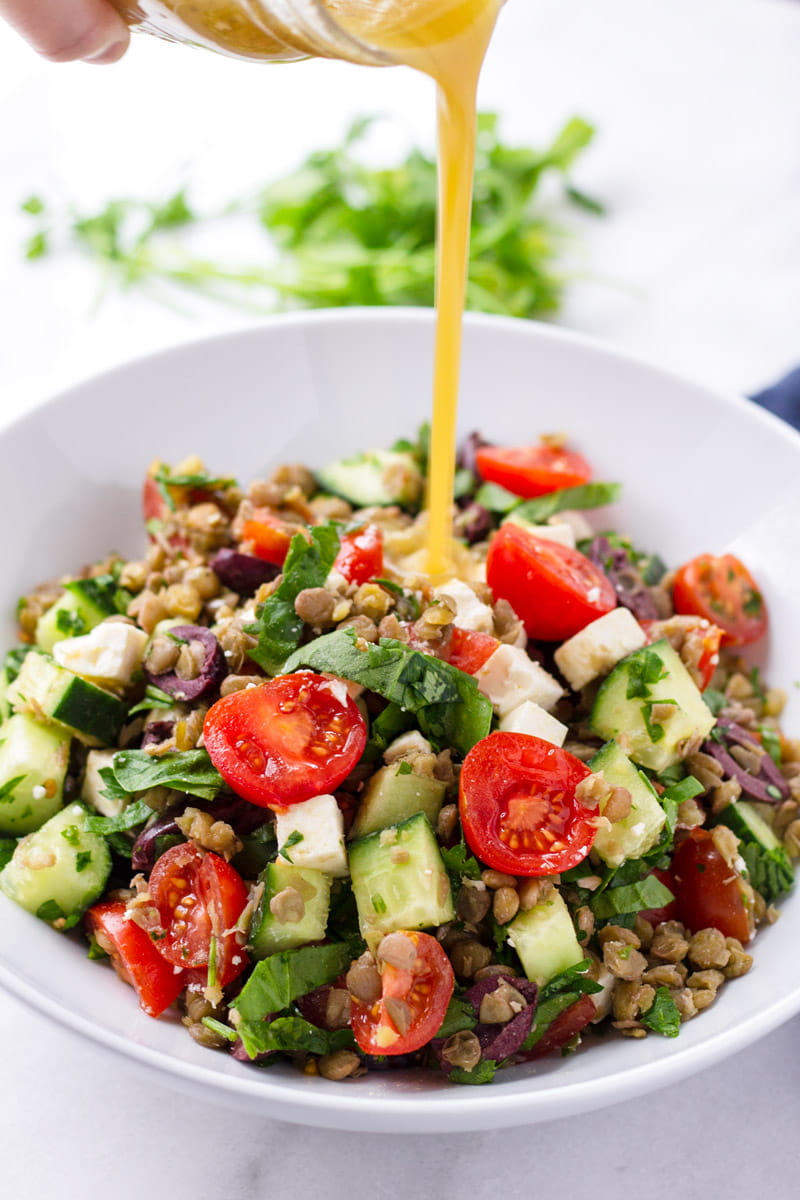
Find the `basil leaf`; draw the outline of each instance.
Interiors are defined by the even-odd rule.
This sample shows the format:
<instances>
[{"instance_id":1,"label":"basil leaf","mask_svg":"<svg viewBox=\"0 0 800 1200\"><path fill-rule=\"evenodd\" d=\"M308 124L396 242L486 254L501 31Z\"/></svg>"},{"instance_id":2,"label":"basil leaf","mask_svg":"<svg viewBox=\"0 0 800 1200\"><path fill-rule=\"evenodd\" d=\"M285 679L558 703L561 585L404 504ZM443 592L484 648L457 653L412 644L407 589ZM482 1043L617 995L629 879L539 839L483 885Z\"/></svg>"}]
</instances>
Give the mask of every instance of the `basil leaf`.
<instances>
[{"instance_id":1,"label":"basil leaf","mask_svg":"<svg viewBox=\"0 0 800 1200\"><path fill-rule=\"evenodd\" d=\"M559 512L567 510L585 510L592 509L610 504L617 500L621 491L621 483L593 482L584 485L562 489L525 501L512 509L514 514L533 524L543 524L552 516Z\"/></svg>"},{"instance_id":2,"label":"basil leaf","mask_svg":"<svg viewBox=\"0 0 800 1200\"><path fill-rule=\"evenodd\" d=\"M474 498L475 502L491 512L499 514L505 514L509 512L520 504L520 497L495 483L483 483L479 488Z\"/></svg>"},{"instance_id":3,"label":"basil leaf","mask_svg":"<svg viewBox=\"0 0 800 1200\"><path fill-rule=\"evenodd\" d=\"M277 1051L290 1052L305 1052L324 1056L340 1049L355 1047L355 1041L351 1029L331 1031L324 1030L299 1017L289 1016L267 1022L241 1021L236 1030L248 1055L252 1059L261 1054Z\"/></svg>"},{"instance_id":4,"label":"basil leaf","mask_svg":"<svg viewBox=\"0 0 800 1200\"><path fill-rule=\"evenodd\" d=\"M154 814L152 809L142 800L130 804L122 813L112 817L96 816L90 815L85 818L86 831L104 836L125 832L145 823Z\"/></svg>"},{"instance_id":5,"label":"basil leaf","mask_svg":"<svg viewBox=\"0 0 800 1200\"><path fill-rule=\"evenodd\" d=\"M208 801L213 800L223 785L223 780L211 763L207 753L203 748L188 751L172 752L156 757L140 750L125 750L117 752L113 758L111 767L102 769L101 776L119 792L128 795L161 786L184 792Z\"/></svg>"},{"instance_id":6,"label":"basil leaf","mask_svg":"<svg viewBox=\"0 0 800 1200\"><path fill-rule=\"evenodd\" d=\"M640 1016L641 1023L650 1029L666 1037L674 1038L678 1036L680 1029L680 1013L667 988L659 987L656 991L654 1000L650 1009Z\"/></svg>"},{"instance_id":7,"label":"basil leaf","mask_svg":"<svg viewBox=\"0 0 800 1200\"><path fill-rule=\"evenodd\" d=\"M452 997L449 1004L441 1026L434 1037L446 1039L459 1032L473 1029L478 1022L470 1002L462 998Z\"/></svg>"},{"instance_id":8,"label":"basil leaf","mask_svg":"<svg viewBox=\"0 0 800 1200\"><path fill-rule=\"evenodd\" d=\"M308 588L323 587L339 550L339 535L334 525L323 525L310 529L311 543L300 532L293 537L283 569L281 583L262 605L256 622L246 627L246 631L258 637L258 644L247 653L267 674L276 675L282 671L286 660L296 648L302 634L304 623L295 611L295 601L300 592Z\"/></svg>"},{"instance_id":9,"label":"basil leaf","mask_svg":"<svg viewBox=\"0 0 800 1200\"><path fill-rule=\"evenodd\" d=\"M590 960L584 960L566 969L556 976L539 991L539 1006L554 996L567 991L580 995L589 994L594 994L602 990L602 986L592 979L588 974L591 964Z\"/></svg>"},{"instance_id":10,"label":"basil leaf","mask_svg":"<svg viewBox=\"0 0 800 1200\"><path fill-rule=\"evenodd\" d=\"M781 847L768 850L753 842L740 842L739 853L746 863L749 881L755 890L759 892L768 904L789 890L794 882L795 873L786 851Z\"/></svg>"},{"instance_id":11,"label":"basil leaf","mask_svg":"<svg viewBox=\"0 0 800 1200\"><path fill-rule=\"evenodd\" d=\"M461 1068L456 1068L449 1073L448 1078L452 1083L467 1085L484 1085L492 1082L499 1065L494 1060L481 1059L473 1069L468 1071Z\"/></svg>"},{"instance_id":12,"label":"basil leaf","mask_svg":"<svg viewBox=\"0 0 800 1200\"><path fill-rule=\"evenodd\" d=\"M600 920L623 914L634 914L642 910L662 908L674 899L673 893L654 875L649 875L637 883L610 888L589 900L589 904L595 917Z\"/></svg>"},{"instance_id":13,"label":"basil leaf","mask_svg":"<svg viewBox=\"0 0 800 1200\"><path fill-rule=\"evenodd\" d=\"M353 630L342 630L322 636L301 648L284 664L287 672L307 667L354 681L416 715L421 732L439 748L452 747L462 757L491 730L492 705L478 690L475 680L451 665L392 639L381 639L377 645L368 645L363 650L358 648Z\"/></svg>"},{"instance_id":14,"label":"basil leaf","mask_svg":"<svg viewBox=\"0 0 800 1200\"><path fill-rule=\"evenodd\" d=\"M450 877L452 888L457 891L463 878L478 880L481 875L481 868L476 858L470 854L464 840L449 848L440 847L440 853L445 867Z\"/></svg>"},{"instance_id":15,"label":"basil leaf","mask_svg":"<svg viewBox=\"0 0 800 1200\"><path fill-rule=\"evenodd\" d=\"M309 946L272 955L258 962L235 1002L235 1008L244 1021L263 1021L266 1016L286 1010L294 1000L319 987L333 982L351 962L349 948L340 942L321 946Z\"/></svg>"}]
</instances>

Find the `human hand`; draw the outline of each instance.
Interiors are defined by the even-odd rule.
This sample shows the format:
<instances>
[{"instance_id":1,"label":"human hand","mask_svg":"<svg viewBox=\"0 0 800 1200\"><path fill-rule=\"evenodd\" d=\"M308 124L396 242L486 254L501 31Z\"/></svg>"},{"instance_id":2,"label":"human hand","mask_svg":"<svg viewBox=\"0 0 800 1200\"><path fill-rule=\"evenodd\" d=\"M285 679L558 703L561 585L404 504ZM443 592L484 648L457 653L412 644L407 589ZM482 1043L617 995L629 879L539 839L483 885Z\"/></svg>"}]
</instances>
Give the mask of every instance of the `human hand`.
<instances>
[{"instance_id":1,"label":"human hand","mask_svg":"<svg viewBox=\"0 0 800 1200\"><path fill-rule=\"evenodd\" d=\"M97 64L113 63L124 54L129 42L129 32L127 26L109 0L0 0L0 16L8 21L31 45L37 52L54 62L81 60Z\"/></svg>"}]
</instances>

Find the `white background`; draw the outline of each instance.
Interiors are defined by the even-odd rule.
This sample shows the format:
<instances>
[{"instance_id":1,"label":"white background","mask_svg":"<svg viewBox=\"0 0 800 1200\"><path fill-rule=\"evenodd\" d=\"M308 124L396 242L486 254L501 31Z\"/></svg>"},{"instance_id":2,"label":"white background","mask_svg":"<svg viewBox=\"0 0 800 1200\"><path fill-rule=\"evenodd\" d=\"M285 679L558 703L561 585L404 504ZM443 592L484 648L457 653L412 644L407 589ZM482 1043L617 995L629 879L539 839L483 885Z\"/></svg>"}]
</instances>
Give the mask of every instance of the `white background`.
<instances>
[{"instance_id":1,"label":"white background","mask_svg":"<svg viewBox=\"0 0 800 1200\"><path fill-rule=\"evenodd\" d=\"M485 72L481 105L501 111L507 137L542 144L564 118L577 111L597 123L601 135L578 172L580 184L609 203L608 218L584 221L582 274L565 309L564 322L724 389L752 390L800 360L800 4L786 0L510 0ZM592 1115L501 1133L408 1139L318 1132L246 1117L184 1098L60 1031L7 997L0 997L3 1063L0 1109L0 1192L10 1200L107 1195L115 1197L341 1198L549 1196L587 1190L599 1200L627 1191L661 1198L768 1195L785 1200L799 1193L800 1019L730 1061L666 1091ZM378 72L325 63L266 69L138 39L126 62L108 69L42 64L5 29L0 34L0 420L65 384L154 347L243 324L242 314L192 305L169 311L133 294L97 302L97 280L77 259L33 266L20 261L27 226L18 203L32 191L91 206L119 193L160 194L190 176L198 203L212 205L289 167L308 150L334 141L355 113L383 112L394 120L376 154L415 139L431 144L432 108L429 84L403 71ZM228 230L230 255L245 250Z\"/></svg>"}]
</instances>

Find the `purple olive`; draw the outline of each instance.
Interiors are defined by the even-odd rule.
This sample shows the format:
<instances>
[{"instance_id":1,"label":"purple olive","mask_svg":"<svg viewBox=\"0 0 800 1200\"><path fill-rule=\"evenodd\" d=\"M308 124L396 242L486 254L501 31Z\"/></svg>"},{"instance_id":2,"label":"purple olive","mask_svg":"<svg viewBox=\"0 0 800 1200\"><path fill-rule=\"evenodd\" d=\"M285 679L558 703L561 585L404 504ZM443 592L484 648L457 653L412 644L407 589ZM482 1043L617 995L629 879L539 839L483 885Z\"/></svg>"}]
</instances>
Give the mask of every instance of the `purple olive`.
<instances>
[{"instance_id":1,"label":"purple olive","mask_svg":"<svg viewBox=\"0 0 800 1200\"><path fill-rule=\"evenodd\" d=\"M480 1024L473 1031L479 1040L483 1058L500 1061L510 1057L519 1051L532 1028L535 1011L534 1007L529 1004L504 1025Z\"/></svg>"},{"instance_id":2,"label":"purple olive","mask_svg":"<svg viewBox=\"0 0 800 1200\"><path fill-rule=\"evenodd\" d=\"M176 723L172 718L167 720L157 720L149 722L145 727L140 747L142 749L152 746L156 746L169 739L173 735Z\"/></svg>"},{"instance_id":3,"label":"purple olive","mask_svg":"<svg viewBox=\"0 0 800 1200\"><path fill-rule=\"evenodd\" d=\"M264 583L273 580L280 572L280 568L253 555L245 554L230 548L220 549L209 564L224 585L240 595L251 595Z\"/></svg>"},{"instance_id":4,"label":"purple olive","mask_svg":"<svg viewBox=\"0 0 800 1200\"><path fill-rule=\"evenodd\" d=\"M454 531L458 537L463 538L468 544L473 545L487 538L493 526L493 519L491 513L482 505L472 502L456 516L454 524Z\"/></svg>"},{"instance_id":5,"label":"purple olive","mask_svg":"<svg viewBox=\"0 0 800 1200\"><path fill-rule=\"evenodd\" d=\"M188 805L210 814L217 820L223 821L230 825L238 835L244 836L253 832L273 817L271 811L252 804L236 796L223 794L212 801L206 801L186 795L184 802L169 809L138 835L133 847L132 864L134 871L151 872L156 859L157 841L160 837L179 833L175 818L182 814Z\"/></svg>"},{"instance_id":6,"label":"purple olive","mask_svg":"<svg viewBox=\"0 0 800 1200\"><path fill-rule=\"evenodd\" d=\"M192 679L181 679L174 669L157 675L146 671L149 681L176 700L184 702L193 702L216 690L228 672L225 656L215 636L207 628L193 625L173 626L166 635L188 643L197 642L202 645L205 656L198 675Z\"/></svg>"},{"instance_id":7,"label":"purple olive","mask_svg":"<svg viewBox=\"0 0 800 1200\"><path fill-rule=\"evenodd\" d=\"M471 471L475 476L480 477L477 468L477 451L493 444L483 438L477 431L473 431L465 437L460 446L457 455L456 464L459 468Z\"/></svg>"},{"instance_id":8,"label":"purple olive","mask_svg":"<svg viewBox=\"0 0 800 1200\"><path fill-rule=\"evenodd\" d=\"M514 976L513 971L510 969L502 973L491 976L481 980L466 991L463 998L471 1004L476 1016L478 1016L482 1000L488 995L494 992L501 983L505 981L518 991L531 1006L535 1006L538 994L538 986L527 979Z\"/></svg>"}]
</instances>

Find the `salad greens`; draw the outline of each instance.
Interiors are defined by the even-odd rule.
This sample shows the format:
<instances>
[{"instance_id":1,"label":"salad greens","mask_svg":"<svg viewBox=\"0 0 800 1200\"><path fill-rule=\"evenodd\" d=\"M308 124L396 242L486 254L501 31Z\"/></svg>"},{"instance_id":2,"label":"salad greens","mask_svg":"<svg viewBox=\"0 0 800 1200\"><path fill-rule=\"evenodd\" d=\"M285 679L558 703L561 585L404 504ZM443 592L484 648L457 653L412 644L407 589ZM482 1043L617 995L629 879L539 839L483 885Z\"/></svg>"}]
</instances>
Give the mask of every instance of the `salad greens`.
<instances>
[{"instance_id":1,"label":"salad greens","mask_svg":"<svg viewBox=\"0 0 800 1200\"><path fill-rule=\"evenodd\" d=\"M167 301L177 288L218 301L258 308L433 304L436 215L436 166L433 158L414 148L395 166L376 168L365 164L358 151L375 124L375 118L359 118L336 148L314 152L293 172L210 213L199 210L184 186L162 200L117 196L98 211L84 212L55 198L32 194L21 206L33 225L24 251L30 261L77 250L101 271L104 285L143 289ZM497 114L480 114L467 305L469 309L523 317L549 316L559 311L568 277L560 261L569 243L563 217L572 210L602 214L602 204L571 184L571 169L594 138L594 128L579 116L568 120L544 151L508 144L501 139ZM192 238L219 222L237 220L256 234L254 259L245 265L203 258L192 249ZM542 198L544 178L559 184L559 203Z\"/></svg>"}]
</instances>

